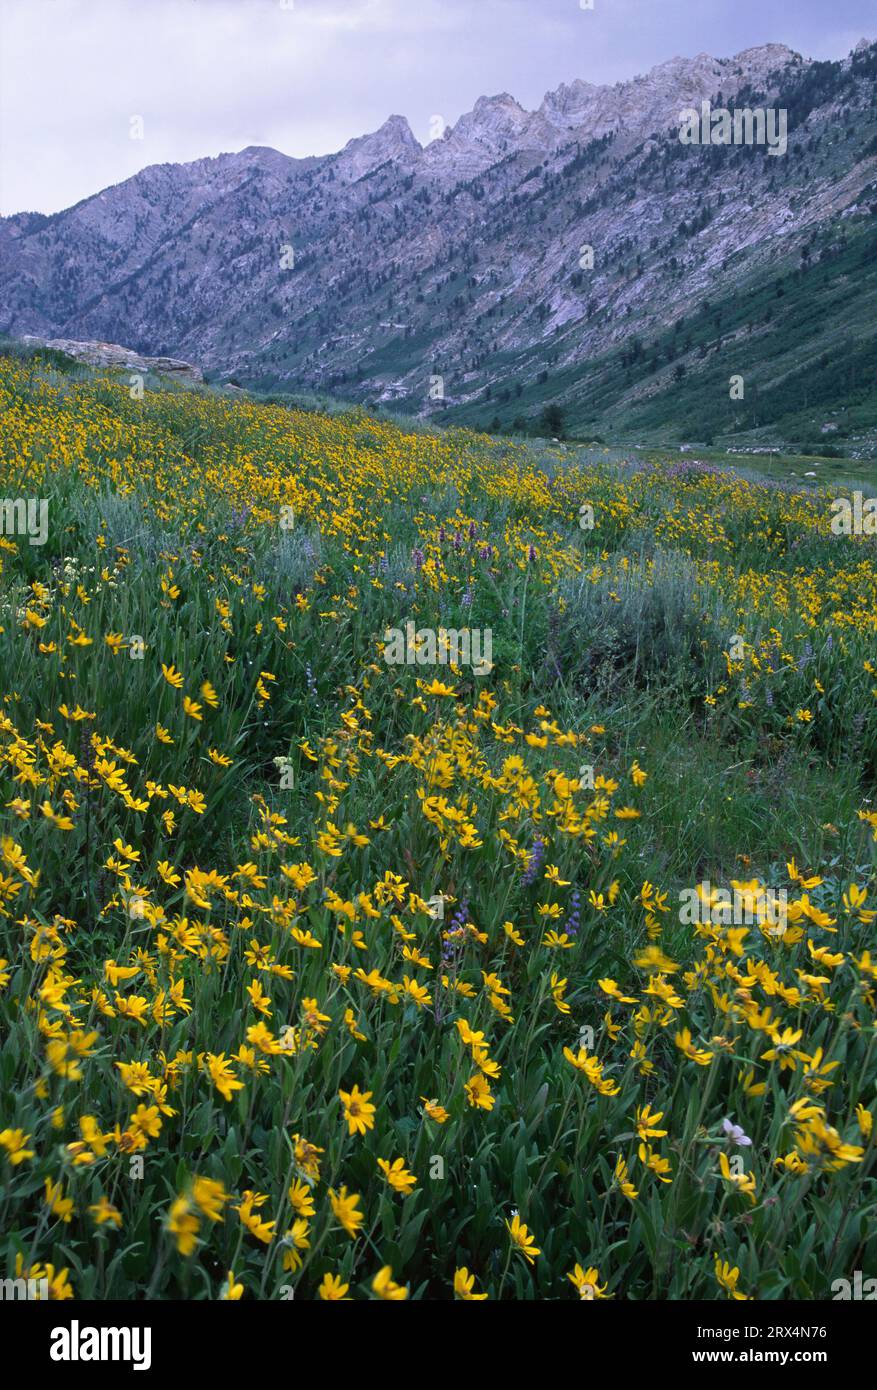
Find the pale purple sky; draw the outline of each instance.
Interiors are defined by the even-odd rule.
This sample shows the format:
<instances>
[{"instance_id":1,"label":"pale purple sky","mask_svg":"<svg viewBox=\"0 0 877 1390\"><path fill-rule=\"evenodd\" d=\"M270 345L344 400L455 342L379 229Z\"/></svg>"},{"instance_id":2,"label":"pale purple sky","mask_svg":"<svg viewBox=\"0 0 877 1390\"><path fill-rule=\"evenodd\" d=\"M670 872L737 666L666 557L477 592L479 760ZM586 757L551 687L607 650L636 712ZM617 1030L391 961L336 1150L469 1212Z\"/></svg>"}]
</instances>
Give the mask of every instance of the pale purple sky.
<instances>
[{"instance_id":1,"label":"pale purple sky","mask_svg":"<svg viewBox=\"0 0 877 1390\"><path fill-rule=\"evenodd\" d=\"M153 163L186 161L259 143L299 156L335 151L351 138L377 128L394 111L406 116L421 143L427 143L434 116L451 124L483 94L507 91L532 110L547 91L577 77L601 84L626 79L674 56L707 52L720 58L762 43L779 42L817 59L844 57L861 37L877 38L873 0L603 0L584 10L578 0L0 0L0 214L23 210L56 211ZM142 116L144 139L130 139L131 117Z\"/></svg>"}]
</instances>

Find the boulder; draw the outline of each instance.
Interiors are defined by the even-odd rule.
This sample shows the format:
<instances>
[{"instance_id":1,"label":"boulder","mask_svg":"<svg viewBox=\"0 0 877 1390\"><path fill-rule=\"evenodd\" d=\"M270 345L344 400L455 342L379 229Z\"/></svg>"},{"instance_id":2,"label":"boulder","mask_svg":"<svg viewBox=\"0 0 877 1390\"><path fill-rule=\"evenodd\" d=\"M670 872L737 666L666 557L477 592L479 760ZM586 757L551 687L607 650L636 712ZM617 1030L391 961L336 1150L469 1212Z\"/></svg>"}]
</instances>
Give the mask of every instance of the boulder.
<instances>
[{"instance_id":1,"label":"boulder","mask_svg":"<svg viewBox=\"0 0 877 1390\"><path fill-rule=\"evenodd\" d=\"M86 365L97 368L106 367L145 373L150 372L194 384L203 382L203 375L200 368L184 361L168 357L149 357L117 344L95 341L79 341L64 339L45 339L28 334L22 341L28 344L57 350Z\"/></svg>"}]
</instances>

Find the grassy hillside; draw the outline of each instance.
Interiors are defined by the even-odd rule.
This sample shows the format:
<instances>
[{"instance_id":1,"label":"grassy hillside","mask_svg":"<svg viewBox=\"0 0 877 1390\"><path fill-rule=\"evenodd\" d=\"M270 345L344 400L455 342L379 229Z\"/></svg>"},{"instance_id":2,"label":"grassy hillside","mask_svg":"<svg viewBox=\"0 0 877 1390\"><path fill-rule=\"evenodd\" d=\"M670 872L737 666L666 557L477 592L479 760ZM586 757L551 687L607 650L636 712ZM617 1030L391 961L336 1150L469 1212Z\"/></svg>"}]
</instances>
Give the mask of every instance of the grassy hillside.
<instances>
[{"instance_id":1,"label":"grassy hillside","mask_svg":"<svg viewBox=\"0 0 877 1390\"><path fill-rule=\"evenodd\" d=\"M419 431L357 413L331 416L203 393L152 389L132 400L125 379L61 371L57 362L0 357L2 495L48 502L46 544L15 531L0 537L0 794L0 1164L3 1168L2 1273L48 1277L53 1298L324 1298L828 1298L831 1279L875 1267L874 955L877 561L873 539L831 535L828 488L796 489L650 454L632 466L614 451L537 449L462 431ZM421 662L444 628L491 633L490 669ZM409 665L387 660L409 620L420 634ZM737 893L746 921L726 920L716 893ZM708 880L695 924L683 905ZM738 1148L726 1119L753 1141Z\"/></svg>"},{"instance_id":2,"label":"grassy hillside","mask_svg":"<svg viewBox=\"0 0 877 1390\"><path fill-rule=\"evenodd\" d=\"M536 423L545 404L558 401L564 410L567 433L584 439L595 433L616 439L644 439L652 443L680 441L782 444L789 450L829 444L847 455L877 458L877 226L872 214L806 243L808 252L752 277L745 273L745 255L738 256L740 277L732 289L702 300L691 317L679 319L659 334L633 340L594 360L556 372L539 352L515 364L509 383L523 383L522 394L491 391L490 397L446 413L451 420L511 429L516 421ZM744 399L730 399L730 377L743 376ZM834 427L823 435L823 423Z\"/></svg>"}]
</instances>

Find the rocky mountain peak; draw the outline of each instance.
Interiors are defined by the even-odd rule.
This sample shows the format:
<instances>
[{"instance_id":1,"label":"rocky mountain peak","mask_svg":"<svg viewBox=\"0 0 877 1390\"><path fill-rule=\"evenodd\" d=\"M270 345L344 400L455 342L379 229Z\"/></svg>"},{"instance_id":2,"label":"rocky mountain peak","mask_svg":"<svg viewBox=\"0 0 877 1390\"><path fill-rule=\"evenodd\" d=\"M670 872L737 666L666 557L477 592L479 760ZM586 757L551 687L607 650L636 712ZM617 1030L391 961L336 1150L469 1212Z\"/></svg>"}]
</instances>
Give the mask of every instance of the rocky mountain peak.
<instances>
[{"instance_id":1,"label":"rocky mountain peak","mask_svg":"<svg viewBox=\"0 0 877 1390\"><path fill-rule=\"evenodd\" d=\"M526 149L543 149L547 147L543 121L534 113L528 112L508 92L480 97L471 111L462 116L441 141L434 141L426 150L427 161L433 171L465 178L477 174L507 154Z\"/></svg>"},{"instance_id":2,"label":"rocky mountain peak","mask_svg":"<svg viewBox=\"0 0 877 1390\"><path fill-rule=\"evenodd\" d=\"M770 43L741 50L730 61L731 67L741 67L749 80L767 77L771 73L791 64L802 62L801 55L783 44Z\"/></svg>"},{"instance_id":3,"label":"rocky mountain peak","mask_svg":"<svg viewBox=\"0 0 877 1390\"><path fill-rule=\"evenodd\" d=\"M561 83L555 90L547 92L537 114L553 128L564 132L584 124L607 89L578 79L570 83Z\"/></svg>"},{"instance_id":4,"label":"rocky mountain peak","mask_svg":"<svg viewBox=\"0 0 877 1390\"><path fill-rule=\"evenodd\" d=\"M396 163L409 163L421 155L421 147L404 116L393 114L374 132L350 140L335 158L337 167L345 176L355 180L388 161Z\"/></svg>"}]
</instances>

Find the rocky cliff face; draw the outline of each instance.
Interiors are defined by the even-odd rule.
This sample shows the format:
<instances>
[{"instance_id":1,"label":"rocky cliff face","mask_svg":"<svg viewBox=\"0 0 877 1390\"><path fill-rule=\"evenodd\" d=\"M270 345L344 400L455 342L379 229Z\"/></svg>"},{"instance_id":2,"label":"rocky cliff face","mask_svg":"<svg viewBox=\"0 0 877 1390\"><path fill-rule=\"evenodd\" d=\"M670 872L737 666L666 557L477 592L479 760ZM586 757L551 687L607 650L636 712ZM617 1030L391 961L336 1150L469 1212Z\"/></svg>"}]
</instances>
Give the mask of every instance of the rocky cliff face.
<instances>
[{"instance_id":1,"label":"rocky cliff face","mask_svg":"<svg viewBox=\"0 0 877 1390\"><path fill-rule=\"evenodd\" d=\"M179 356L252 385L336 391L359 400L401 400L409 410L492 413L497 401L573 400L605 375L605 389L618 388L618 354L640 359L644 345L717 299L734 298L779 267L857 233L877 202L877 48L864 44L843 64L812 63L779 44L747 50L730 59L674 58L632 81L608 87L576 81L547 94L537 111L527 111L509 94L483 98L441 138L421 148L401 115L328 157L298 160L259 146L182 166L158 165L51 218L28 213L0 220L0 332L131 343L142 354ZM788 106L789 152L780 160L755 147L685 147L678 139L679 111L707 99L723 104ZM652 382L631 381L629 395L659 389L672 370L667 361ZM681 336L672 369L701 370Z\"/></svg>"}]
</instances>

